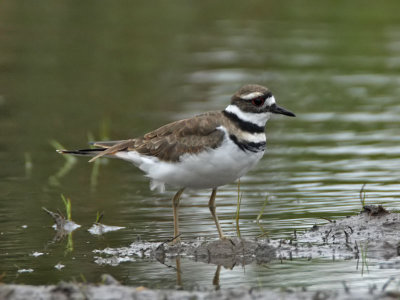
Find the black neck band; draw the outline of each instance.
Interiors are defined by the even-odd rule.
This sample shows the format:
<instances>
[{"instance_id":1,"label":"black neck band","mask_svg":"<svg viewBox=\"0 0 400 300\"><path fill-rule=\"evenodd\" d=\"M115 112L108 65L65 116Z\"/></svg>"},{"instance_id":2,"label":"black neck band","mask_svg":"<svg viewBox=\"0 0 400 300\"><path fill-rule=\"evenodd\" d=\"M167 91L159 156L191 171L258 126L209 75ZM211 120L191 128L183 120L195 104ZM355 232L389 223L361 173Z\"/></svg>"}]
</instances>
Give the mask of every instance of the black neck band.
<instances>
[{"instance_id":1,"label":"black neck band","mask_svg":"<svg viewBox=\"0 0 400 300\"><path fill-rule=\"evenodd\" d=\"M235 135L231 134L229 137L242 151L247 152L252 152L254 153L261 152L265 151L266 146L266 142L261 142L257 143L244 141L239 141L237 137Z\"/></svg>"},{"instance_id":2,"label":"black neck band","mask_svg":"<svg viewBox=\"0 0 400 300\"><path fill-rule=\"evenodd\" d=\"M241 119L235 114L225 110L224 109L223 114L237 125L241 130L251 133L263 133L265 129L265 126L259 126L255 124Z\"/></svg>"}]
</instances>

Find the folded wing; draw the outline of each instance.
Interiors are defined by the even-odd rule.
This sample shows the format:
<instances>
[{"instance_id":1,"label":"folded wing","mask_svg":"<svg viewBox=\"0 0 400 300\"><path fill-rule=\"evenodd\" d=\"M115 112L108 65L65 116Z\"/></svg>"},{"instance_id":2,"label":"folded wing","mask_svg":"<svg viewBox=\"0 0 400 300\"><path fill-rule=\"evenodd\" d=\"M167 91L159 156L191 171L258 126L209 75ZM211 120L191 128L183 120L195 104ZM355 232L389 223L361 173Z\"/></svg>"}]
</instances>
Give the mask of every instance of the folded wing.
<instances>
[{"instance_id":1,"label":"folded wing","mask_svg":"<svg viewBox=\"0 0 400 300\"><path fill-rule=\"evenodd\" d=\"M90 162L100 157L113 155L118 152L125 151L135 151L143 155L153 156L164 161L177 162L182 155L194 154L216 148L222 143L225 133L217 128L220 124L218 122L219 118L214 114L220 114L220 112L211 112L191 118L174 122L161 127L139 138L119 141L100 141L91 143L95 146L99 147L97 155L92 158Z\"/></svg>"}]
</instances>

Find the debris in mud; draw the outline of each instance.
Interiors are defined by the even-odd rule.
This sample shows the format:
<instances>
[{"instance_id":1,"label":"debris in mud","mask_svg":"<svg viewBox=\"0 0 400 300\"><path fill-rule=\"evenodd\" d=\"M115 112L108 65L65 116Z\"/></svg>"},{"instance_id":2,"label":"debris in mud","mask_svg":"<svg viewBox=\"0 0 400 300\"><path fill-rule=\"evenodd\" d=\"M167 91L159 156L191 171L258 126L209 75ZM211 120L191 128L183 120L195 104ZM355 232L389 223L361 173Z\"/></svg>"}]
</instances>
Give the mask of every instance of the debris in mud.
<instances>
[{"instance_id":1,"label":"debris in mud","mask_svg":"<svg viewBox=\"0 0 400 300\"><path fill-rule=\"evenodd\" d=\"M16 271L19 273L32 273L34 270L30 268L31 269L20 269Z\"/></svg>"},{"instance_id":2,"label":"debris in mud","mask_svg":"<svg viewBox=\"0 0 400 300\"><path fill-rule=\"evenodd\" d=\"M97 212L96 220L94 223L88 230L92 235L101 235L108 232L116 231L121 229L125 229L125 227L115 226L106 225L99 222L103 219L104 215L103 211L102 213Z\"/></svg>"},{"instance_id":3,"label":"debris in mud","mask_svg":"<svg viewBox=\"0 0 400 300\"><path fill-rule=\"evenodd\" d=\"M71 220L66 219L62 214L61 212L55 213L49 210L44 207L41 208L52 217L56 224L55 225L55 229L58 231L62 231L71 232L75 230L80 227L82 226L78 224L77 224Z\"/></svg>"},{"instance_id":4,"label":"debris in mud","mask_svg":"<svg viewBox=\"0 0 400 300\"><path fill-rule=\"evenodd\" d=\"M58 270L60 270L64 268L66 266L60 263L57 264L53 267L56 268Z\"/></svg>"},{"instance_id":5,"label":"debris in mud","mask_svg":"<svg viewBox=\"0 0 400 300\"><path fill-rule=\"evenodd\" d=\"M51 242L52 243L57 242L62 240L67 236L69 236L69 242L67 246L69 252L73 249L72 242L72 238L71 236L73 231L81 227L81 225L77 224L71 220L65 218L61 212L55 213L48 210L44 207L41 208L52 217L56 224L52 226L56 231L56 233Z\"/></svg>"},{"instance_id":6,"label":"debris in mud","mask_svg":"<svg viewBox=\"0 0 400 300\"><path fill-rule=\"evenodd\" d=\"M36 252L34 252L31 254L30 255L34 257L38 257L43 255L46 253L40 252L34 251Z\"/></svg>"},{"instance_id":7,"label":"debris in mud","mask_svg":"<svg viewBox=\"0 0 400 300\"><path fill-rule=\"evenodd\" d=\"M111 226L99 223L95 223L87 230L93 235L101 235L105 233L119 230L124 229L125 229L125 227L115 226Z\"/></svg>"}]
</instances>

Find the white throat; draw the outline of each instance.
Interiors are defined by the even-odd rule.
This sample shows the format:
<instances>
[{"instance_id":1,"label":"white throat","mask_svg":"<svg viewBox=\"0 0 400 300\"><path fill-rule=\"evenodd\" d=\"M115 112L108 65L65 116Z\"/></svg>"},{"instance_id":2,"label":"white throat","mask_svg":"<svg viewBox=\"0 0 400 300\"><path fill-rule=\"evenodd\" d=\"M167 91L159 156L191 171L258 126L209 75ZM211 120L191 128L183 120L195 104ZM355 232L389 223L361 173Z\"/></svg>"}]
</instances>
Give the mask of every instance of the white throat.
<instances>
[{"instance_id":1,"label":"white throat","mask_svg":"<svg viewBox=\"0 0 400 300\"><path fill-rule=\"evenodd\" d=\"M256 113L244 112L240 110L238 106L230 104L226 107L225 111L235 114L237 117L244 121L252 123L257 125L261 127L264 127L266 123L269 119L271 117L271 113L270 112L260 113Z\"/></svg>"}]
</instances>

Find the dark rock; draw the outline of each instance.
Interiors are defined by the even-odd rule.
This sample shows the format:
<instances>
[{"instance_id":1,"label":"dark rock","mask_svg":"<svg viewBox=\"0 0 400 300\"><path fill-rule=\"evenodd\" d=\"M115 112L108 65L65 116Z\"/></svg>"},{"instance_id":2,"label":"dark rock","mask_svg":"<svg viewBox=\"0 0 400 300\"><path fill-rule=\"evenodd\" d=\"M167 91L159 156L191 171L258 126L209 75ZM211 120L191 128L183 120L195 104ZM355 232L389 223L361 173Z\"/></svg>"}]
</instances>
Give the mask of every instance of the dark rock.
<instances>
[{"instance_id":1,"label":"dark rock","mask_svg":"<svg viewBox=\"0 0 400 300\"><path fill-rule=\"evenodd\" d=\"M382 205L375 206L377 205L367 205L363 207L363 210L359 213L363 214L364 213L369 215L370 216L381 216L389 214L391 212L387 211Z\"/></svg>"}]
</instances>

